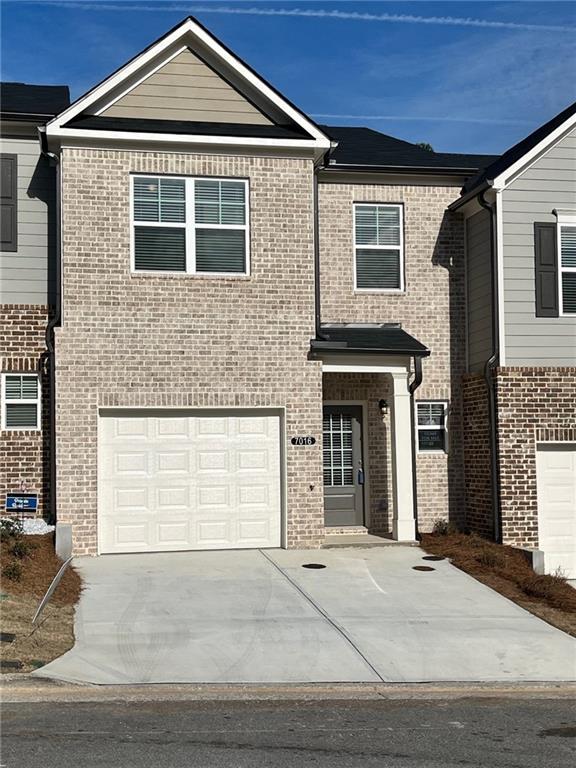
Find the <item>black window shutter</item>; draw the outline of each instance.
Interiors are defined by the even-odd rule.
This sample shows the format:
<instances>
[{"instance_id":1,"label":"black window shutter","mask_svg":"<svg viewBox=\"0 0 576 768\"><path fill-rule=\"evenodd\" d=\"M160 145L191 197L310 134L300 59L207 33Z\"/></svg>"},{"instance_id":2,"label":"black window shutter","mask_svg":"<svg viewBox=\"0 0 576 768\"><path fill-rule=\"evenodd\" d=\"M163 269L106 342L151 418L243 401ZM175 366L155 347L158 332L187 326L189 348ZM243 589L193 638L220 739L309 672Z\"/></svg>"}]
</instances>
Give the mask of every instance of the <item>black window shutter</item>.
<instances>
[{"instance_id":1,"label":"black window shutter","mask_svg":"<svg viewBox=\"0 0 576 768\"><path fill-rule=\"evenodd\" d=\"M1 168L0 183L0 251L17 251L17 155L11 154L1 154L0 159Z\"/></svg>"},{"instance_id":2,"label":"black window shutter","mask_svg":"<svg viewBox=\"0 0 576 768\"><path fill-rule=\"evenodd\" d=\"M559 313L558 298L558 269L557 246L557 229L555 223L534 223L535 272L536 302L536 317L558 317Z\"/></svg>"}]
</instances>

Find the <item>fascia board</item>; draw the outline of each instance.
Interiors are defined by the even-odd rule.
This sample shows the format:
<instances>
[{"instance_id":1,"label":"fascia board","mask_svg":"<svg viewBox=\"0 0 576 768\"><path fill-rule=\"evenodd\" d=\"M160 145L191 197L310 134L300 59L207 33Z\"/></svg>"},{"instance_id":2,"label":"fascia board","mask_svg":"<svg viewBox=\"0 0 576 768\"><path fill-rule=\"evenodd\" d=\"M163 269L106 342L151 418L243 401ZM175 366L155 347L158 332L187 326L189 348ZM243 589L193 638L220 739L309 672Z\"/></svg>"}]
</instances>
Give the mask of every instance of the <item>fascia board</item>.
<instances>
[{"instance_id":1,"label":"fascia board","mask_svg":"<svg viewBox=\"0 0 576 768\"><path fill-rule=\"evenodd\" d=\"M62 129L64 125L91 105L100 100L109 92L119 86L125 80L184 37L188 32L192 35L238 73L243 79L254 87L280 110L315 139L315 146L327 150L331 145L330 139L326 136L298 110L287 102L258 76L249 69L230 52L224 48L205 30L188 18L184 23L117 72L47 124L47 134L52 134L55 130Z\"/></svg>"},{"instance_id":2,"label":"fascia board","mask_svg":"<svg viewBox=\"0 0 576 768\"><path fill-rule=\"evenodd\" d=\"M544 153L560 140L576 125L576 115L573 115L559 126L535 146L499 175L488 183L498 190L504 189L522 172L528 169Z\"/></svg>"}]
</instances>

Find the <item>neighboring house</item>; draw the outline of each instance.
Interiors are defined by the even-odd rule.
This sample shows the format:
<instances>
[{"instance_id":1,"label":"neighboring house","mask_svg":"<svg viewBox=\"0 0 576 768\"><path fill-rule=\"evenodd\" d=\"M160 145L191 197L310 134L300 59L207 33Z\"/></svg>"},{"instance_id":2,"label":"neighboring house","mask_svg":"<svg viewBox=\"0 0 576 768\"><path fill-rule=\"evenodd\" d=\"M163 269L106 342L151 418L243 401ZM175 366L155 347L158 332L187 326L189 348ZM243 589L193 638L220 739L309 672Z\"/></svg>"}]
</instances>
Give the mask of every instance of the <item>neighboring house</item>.
<instances>
[{"instance_id":1,"label":"neighboring house","mask_svg":"<svg viewBox=\"0 0 576 768\"><path fill-rule=\"evenodd\" d=\"M1 235L0 254L0 369L1 373L0 478L0 495L3 513L7 493L28 490L38 495L41 513L48 507L50 452L48 408L51 376L45 363L47 323L56 301L56 174L48 159L41 155L37 129L69 105L68 87L1 83L0 88Z\"/></svg>"},{"instance_id":2,"label":"neighboring house","mask_svg":"<svg viewBox=\"0 0 576 768\"><path fill-rule=\"evenodd\" d=\"M72 535L75 554L245 547L318 547L328 534L369 531L409 542L440 519L466 524L466 471L474 526L490 515L490 492L479 501L473 474L463 463L472 440L489 455L487 420L482 422L485 386L465 374L478 371L494 351L485 334L481 294L472 313L473 291L490 281L490 227L459 192L497 159L492 157L436 153L367 129L317 126L193 19L187 19L47 123L41 146L60 162L62 306L55 311L56 431L58 536ZM472 396L478 423L472 430L463 398ZM479 281L467 289L474 267L480 271ZM479 262L464 269L477 249Z\"/></svg>"},{"instance_id":3,"label":"neighboring house","mask_svg":"<svg viewBox=\"0 0 576 768\"><path fill-rule=\"evenodd\" d=\"M463 187L462 197L450 206L450 210L463 212L466 218L467 272L468 371L464 388L464 415L468 525L485 534L494 535L507 543L544 552L544 570L576 577L576 103L515 146ZM489 382L491 397L487 397L484 378Z\"/></svg>"}]
</instances>

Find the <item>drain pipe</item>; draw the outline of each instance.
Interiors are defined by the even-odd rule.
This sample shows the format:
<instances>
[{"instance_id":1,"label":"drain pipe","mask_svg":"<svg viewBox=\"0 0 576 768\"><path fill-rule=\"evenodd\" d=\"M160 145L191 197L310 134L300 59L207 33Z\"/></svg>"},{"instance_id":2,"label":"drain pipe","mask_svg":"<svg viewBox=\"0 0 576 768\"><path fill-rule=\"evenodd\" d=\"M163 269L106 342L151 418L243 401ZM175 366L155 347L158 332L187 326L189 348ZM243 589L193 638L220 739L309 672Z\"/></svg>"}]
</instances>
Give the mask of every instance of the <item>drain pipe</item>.
<instances>
[{"instance_id":1,"label":"drain pipe","mask_svg":"<svg viewBox=\"0 0 576 768\"><path fill-rule=\"evenodd\" d=\"M50 391L49 404L49 476L50 488L49 519L51 524L55 524L57 517L57 505L56 446L56 380L55 337L54 328L60 324L61 314L61 237L60 214L61 199L60 190L60 160L58 156L48 150L45 129L38 128L41 152L56 169L56 216L55 281L55 299L54 310L46 327L45 338L46 351L41 354L38 367L41 374L46 362L48 370Z\"/></svg>"},{"instance_id":2,"label":"drain pipe","mask_svg":"<svg viewBox=\"0 0 576 768\"><path fill-rule=\"evenodd\" d=\"M320 283L320 257L319 234L319 167L314 166L313 193L313 221L314 253L315 291L315 338L320 339L321 323L321 306Z\"/></svg>"},{"instance_id":3,"label":"drain pipe","mask_svg":"<svg viewBox=\"0 0 576 768\"><path fill-rule=\"evenodd\" d=\"M494 206L488 203L485 198L485 190L477 196L478 204L489 213L490 229L491 283L492 325L492 354L486 361L484 367L484 376L488 393L490 439L491 487L494 538L497 543L502 543L502 527L500 503L500 478L497 431L497 422L498 418L497 403L493 373L499 362L499 333L498 293L499 289L498 280L495 211Z\"/></svg>"},{"instance_id":4,"label":"drain pipe","mask_svg":"<svg viewBox=\"0 0 576 768\"><path fill-rule=\"evenodd\" d=\"M418 356L414 356L414 377L409 386L410 399L411 419L412 447L412 475L413 497L413 503L415 523L415 535L417 540L419 537L418 512L417 466L416 455L416 442L417 438L415 420L415 410L414 393L421 384L423 376L422 369L422 359Z\"/></svg>"}]
</instances>

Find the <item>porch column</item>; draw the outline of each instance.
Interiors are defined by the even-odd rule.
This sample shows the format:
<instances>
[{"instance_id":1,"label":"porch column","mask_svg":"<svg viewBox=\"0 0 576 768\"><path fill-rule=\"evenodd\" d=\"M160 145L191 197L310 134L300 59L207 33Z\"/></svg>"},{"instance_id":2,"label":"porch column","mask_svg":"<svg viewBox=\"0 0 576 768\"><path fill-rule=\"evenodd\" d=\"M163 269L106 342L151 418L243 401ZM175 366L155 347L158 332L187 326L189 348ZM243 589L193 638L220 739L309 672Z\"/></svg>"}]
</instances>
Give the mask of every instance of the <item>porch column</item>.
<instances>
[{"instance_id":1,"label":"porch column","mask_svg":"<svg viewBox=\"0 0 576 768\"><path fill-rule=\"evenodd\" d=\"M412 438L411 415L411 401L408 386L408 372L390 373L392 383L391 422L391 433L394 505L393 518L393 538L402 541L414 541L416 537L413 491Z\"/></svg>"}]
</instances>

